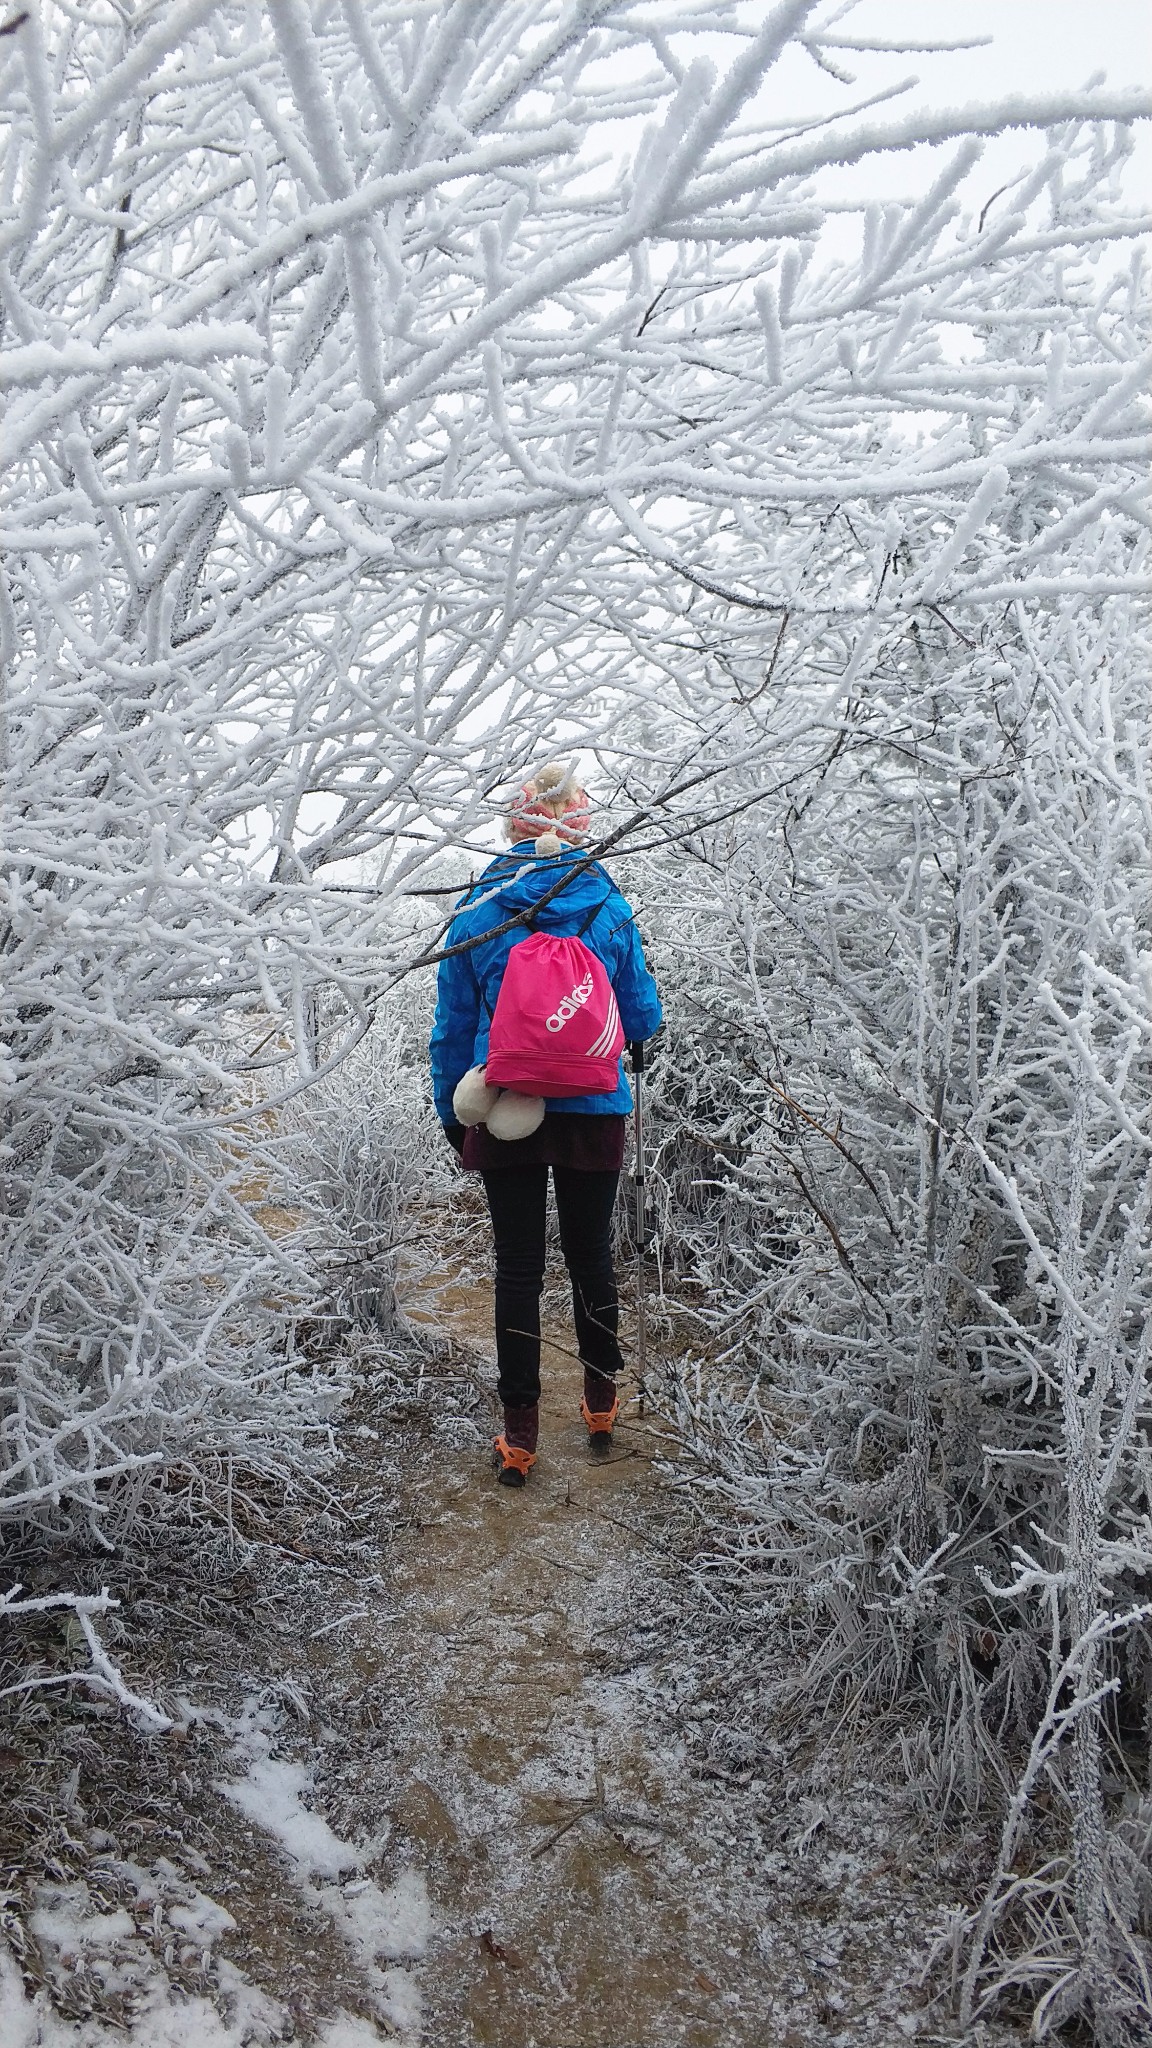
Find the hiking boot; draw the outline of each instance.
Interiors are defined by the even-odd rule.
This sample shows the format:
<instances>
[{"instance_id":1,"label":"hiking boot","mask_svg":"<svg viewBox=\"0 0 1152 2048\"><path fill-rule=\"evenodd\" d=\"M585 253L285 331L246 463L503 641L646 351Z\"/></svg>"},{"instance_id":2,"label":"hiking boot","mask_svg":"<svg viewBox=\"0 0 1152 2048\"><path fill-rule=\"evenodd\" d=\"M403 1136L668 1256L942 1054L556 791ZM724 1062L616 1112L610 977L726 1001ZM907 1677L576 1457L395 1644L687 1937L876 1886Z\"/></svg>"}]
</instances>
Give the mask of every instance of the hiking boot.
<instances>
[{"instance_id":1,"label":"hiking boot","mask_svg":"<svg viewBox=\"0 0 1152 2048\"><path fill-rule=\"evenodd\" d=\"M498 1484L513 1488L523 1488L526 1484L527 1474L536 1461L536 1454L510 1444L502 1434L493 1441Z\"/></svg>"},{"instance_id":2,"label":"hiking boot","mask_svg":"<svg viewBox=\"0 0 1152 2048\"><path fill-rule=\"evenodd\" d=\"M521 1489L526 1483L528 1472L536 1461L539 1421L538 1404L528 1406L504 1407L504 1432L495 1439L494 1447L498 1484Z\"/></svg>"},{"instance_id":3,"label":"hiking boot","mask_svg":"<svg viewBox=\"0 0 1152 2048\"><path fill-rule=\"evenodd\" d=\"M606 1458L611 1451L613 1440L613 1428L619 1412L619 1403L613 1380L586 1367L584 1375L584 1390L580 1411L589 1433L589 1447L593 1457ZM606 1408L604 1404L606 1394L610 1397L610 1406Z\"/></svg>"}]
</instances>

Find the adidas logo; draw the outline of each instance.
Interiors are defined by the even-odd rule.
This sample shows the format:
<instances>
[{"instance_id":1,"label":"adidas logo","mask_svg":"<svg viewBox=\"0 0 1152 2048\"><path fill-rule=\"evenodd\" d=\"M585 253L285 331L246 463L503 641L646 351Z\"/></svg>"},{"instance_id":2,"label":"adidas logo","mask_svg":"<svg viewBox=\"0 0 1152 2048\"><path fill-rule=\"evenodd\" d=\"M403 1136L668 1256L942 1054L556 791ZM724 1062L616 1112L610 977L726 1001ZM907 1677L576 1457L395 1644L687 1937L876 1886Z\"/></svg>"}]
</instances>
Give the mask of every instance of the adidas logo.
<instances>
[{"instance_id":1,"label":"adidas logo","mask_svg":"<svg viewBox=\"0 0 1152 2048\"><path fill-rule=\"evenodd\" d=\"M546 1028L551 1032L559 1032L593 994L594 982L591 972L560 1003L557 1008L546 1020Z\"/></svg>"}]
</instances>

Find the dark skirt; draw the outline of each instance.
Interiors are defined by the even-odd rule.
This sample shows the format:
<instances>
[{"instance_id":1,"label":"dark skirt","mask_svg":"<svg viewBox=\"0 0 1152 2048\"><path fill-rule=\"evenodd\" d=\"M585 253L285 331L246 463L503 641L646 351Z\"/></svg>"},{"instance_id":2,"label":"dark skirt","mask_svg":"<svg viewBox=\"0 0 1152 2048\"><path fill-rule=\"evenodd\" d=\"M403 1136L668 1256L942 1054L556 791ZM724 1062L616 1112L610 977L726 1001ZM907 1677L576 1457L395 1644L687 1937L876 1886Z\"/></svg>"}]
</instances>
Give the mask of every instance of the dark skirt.
<instances>
[{"instance_id":1,"label":"dark skirt","mask_svg":"<svg viewBox=\"0 0 1152 2048\"><path fill-rule=\"evenodd\" d=\"M623 1165L626 1117L618 1114L591 1114L547 1110L538 1129L525 1138L505 1142L493 1137L483 1125L471 1126L466 1132L462 1156L463 1165L467 1170L487 1172L507 1168L540 1164L594 1172L619 1171Z\"/></svg>"}]
</instances>

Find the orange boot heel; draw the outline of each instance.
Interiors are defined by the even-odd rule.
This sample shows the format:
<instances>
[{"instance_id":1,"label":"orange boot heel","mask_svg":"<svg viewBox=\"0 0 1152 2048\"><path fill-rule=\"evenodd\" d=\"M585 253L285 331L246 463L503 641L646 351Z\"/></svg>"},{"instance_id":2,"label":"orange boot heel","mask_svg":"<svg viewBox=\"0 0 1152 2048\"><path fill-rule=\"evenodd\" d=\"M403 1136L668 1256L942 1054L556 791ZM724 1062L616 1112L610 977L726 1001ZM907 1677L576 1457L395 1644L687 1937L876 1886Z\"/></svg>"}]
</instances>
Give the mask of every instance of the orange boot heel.
<instances>
[{"instance_id":1,"label":"orange boot heel","mask_svg":"<svg viewBox=\"0 0 1152 2048\"><path fill-rule=\"evenodd\" d=\"M619 1398L614 1396L610 1410L596 1412L590 1408L586 1397L582 1398L580 1412L589 1432L589 1449L594 1457L605 1458L610 1454L613 1442L613 1428L619 1412Z\"/></svg>"},{"instance_id":2,"label":"orange boot heel","mask_svg":"<svg viewBox=\"0 0 1152 2048\"><path fill-rule=\"evenodd\" d=\"M498 1483L510 1488L523 1488L526 1484L528 1472L535 1463L537 1454L520 1446L509 1443L503 1434L494 1439L494 1446Z\"/></svg>"}]
</instances>

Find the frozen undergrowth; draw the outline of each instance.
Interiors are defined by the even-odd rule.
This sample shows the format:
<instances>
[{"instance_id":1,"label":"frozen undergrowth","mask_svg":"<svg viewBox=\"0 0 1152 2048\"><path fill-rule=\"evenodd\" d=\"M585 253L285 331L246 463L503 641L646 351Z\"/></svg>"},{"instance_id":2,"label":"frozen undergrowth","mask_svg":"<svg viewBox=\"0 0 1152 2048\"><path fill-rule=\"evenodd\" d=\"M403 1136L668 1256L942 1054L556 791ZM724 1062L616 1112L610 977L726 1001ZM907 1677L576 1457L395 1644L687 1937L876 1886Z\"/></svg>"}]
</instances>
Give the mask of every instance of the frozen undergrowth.
<instances>
[{"instance_id":1,"label":"frozen undergrowth","mask_svg":"<svg viewBox=\"0 0 1152 2048\"><path fill-rule=\"evenodd\" d=\"M216 1998L173 1998L168 1976L128 1934L118 1939L85 1910L88 1901L75 1897L45 1910L59 1938L59 1954L71 1968L72 1959L90 1950L99 1958L110 1990L133 1990L134 2017L127 2026L94 2020L74 2022L62 2017L44 1991L27 1996L15 1958L0 1945L0 2048L257 2048L284 2039L285 2010L249 1983L224 1958L215 1962ZM373 2024L351 2014L339 2013L314 2036L313 2048L379 2048L381 2037ZM155 1872L141 1874L136 1898L141 1909L157 1908L161 1888ZM202 1955L210 1951L211 1938L203 1942ZM184 1910L177 1904L171 1910L179 1916Z\"/></svg>"},{"instance_id":2,"label":"frozen undergrowth","mask_svg":"<svg viewBox=\"0 0 1152 2048\"><path fill-rule=\"evenodd\" d=\"M0 1757L6 1794L0 1833L7 1939L26 1976L27 1999L4 2013L13 2044L66 2041L73 2048L125 2037L141 2048L225 2048L291 2038L341 2048L415 2031L419 2002L402 1960L419 1955L426 1933L426 1900L393 1839L386 1809L396 1774L376 1739L369 1651L348 1662L348 1646L384 1598L388 1548L406 1508L389 1468L378 1466L378 1431L351 1416L343 1424L338 1493L238 1504L232 1528L190 1545L168 1524L113 1557L72 1555L76 1581L99 1574L120 1601L105 1626L117 1658L141 1691L166 1709L169 1733L152 1732L106 1697L18 1691L3 1702ZM14 1672L58 1671L73 1655L56 1613L30 1609L13 1616L6 1651ZM438 1359L425 1343L406 1360L370 1352L373 1399L396 1420L419 1406L419 1375ZM314 1804L313 1777L336 1746L360 1762L353 1796ZM31 1587L58 1569L54 1556L24 1558L21 1572Z\"/></svg>"},{"instance_id":3,"label":"frozen undergrowth","mask_svg":"<svg viewBox=\"0 0 1152 2048\"><path fill-rule=\"evenodd\" d=\"M85 1713L25 1705L0 1754L15 1795L4 1861L25 1866L6 1924L28 1971L28 1994L6 2014L12 2047L85 2048L247 2048L290 2037L315 2048L367 2048L400 2030L439 2048L473 2039L460 2020L461 1981L498 2017L509 2048L534 2040L601 2048L678 2039L676 2013L696 2012L700 2040L754 2047L796 2038L856 2048L880 2038L954 2042L944 1971L920 1980L935 1934L947 1938L972 1881L963 1837L946 1850L863 1756L750 1716L742 1644L755 1640L762 1664L787 1664L788 1641L748 1623L738 1636L709 1599L681 1502L639 1483L626 1462L605 1515L573 1527L566 1503L584 1476L561 1446L576 1400L547 1422L544 1479L503 1553L468 1518L501 1503L483 1456L491 1371L445 1352L369 1373L346 1424L341 1510L267 1525L259 1541L238 1535L196 1565L162 1546L121 1583L119 1655L136 1684L178 1711L180 1733L146 1737L97 1702ZM658 2032L605 2031L600 1961L650 2018ZM603 1858L603 1887L593 1913L631 1953L624 1975L597 1938L586 1984L587 1871ZM595 1794L599 1768L616 1836L593 1813L536 1856L568 1815ZM539 1712L507 1679L549 1674ZM1008 2048L1015 2031L991 2026L969 2038ZM500 1760L522 1738L524 1760L510 1775Z\"/></svg>"}]
</instances>

